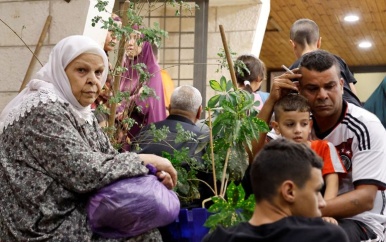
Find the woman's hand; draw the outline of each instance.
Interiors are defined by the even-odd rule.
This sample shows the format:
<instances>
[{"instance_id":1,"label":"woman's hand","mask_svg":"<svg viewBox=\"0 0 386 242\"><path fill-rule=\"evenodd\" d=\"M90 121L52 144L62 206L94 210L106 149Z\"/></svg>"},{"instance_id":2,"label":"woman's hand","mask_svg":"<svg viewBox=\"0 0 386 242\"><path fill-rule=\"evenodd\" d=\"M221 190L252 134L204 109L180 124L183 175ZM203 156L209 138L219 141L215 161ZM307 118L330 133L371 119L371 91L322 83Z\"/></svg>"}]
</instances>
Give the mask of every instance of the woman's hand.
<instances>
[{"instance_id":1,"label":"woman's hand","mask_svg":"<svg viewBox=\"0 0 386 242\"><path fill-rule=\"evenodd\" d=\"M170 174L164 171L159 171L155 174L162 183L163 184L169 189L171 189L175 186Z\"/></svg>"},{"instance_id":2,"label":"woman's hand","mask_svg":"<svg viewBox=\"0 0 386 242\"><path fill-rule=\"evenodd\" d=\"M171 189L176 186L177 182L177 172L168 159L156 155L148 154L139 154L139 156L144 163L145 165L150 164L154 166L157 170L157 171L156 175L167 188Z\"/></svg>"}]
</instances>

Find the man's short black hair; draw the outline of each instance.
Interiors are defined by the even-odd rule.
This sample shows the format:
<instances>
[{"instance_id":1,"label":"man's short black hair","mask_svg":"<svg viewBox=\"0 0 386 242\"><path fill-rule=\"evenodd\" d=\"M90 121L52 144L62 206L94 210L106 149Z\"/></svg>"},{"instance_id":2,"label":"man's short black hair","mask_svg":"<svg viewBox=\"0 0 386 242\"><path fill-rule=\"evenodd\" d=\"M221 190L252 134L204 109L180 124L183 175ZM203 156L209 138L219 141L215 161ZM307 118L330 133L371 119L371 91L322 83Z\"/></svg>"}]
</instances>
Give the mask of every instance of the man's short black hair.
<instances>
[{"instance_id":1,"label":"man's short black hair","mask_svg":"<svg viewBox=\"0 0 386 242\"><path fill-rule=\"evenodd\" d=\"M293 141L285 139L279 139L271 141L265 145L255 158L251 168L251 179L253 192L257 203L263 200L271 201L277 194L278 187L286 180L292 180L301 189L310 178L312 168L316 168L321 169L323 165L321 158L317 155L305 144L296 143Z\"/></svg>"},{"instance_id":2,"label":"man's short black hair","mask_svg":"<svg viewBox=\"0 0 386 242\"><path fill-rule=\"evenodd\" d=\"M321 72L325 71L329 69L333 66L335 66L339 77L340 77L340 68L339 63L336 57L332 54L326 51L322 50L317 50L306 53L301 58L300 66L300 70L303 67L309 70L313 70L316 71Z\"/></svg>"}]
</instances>

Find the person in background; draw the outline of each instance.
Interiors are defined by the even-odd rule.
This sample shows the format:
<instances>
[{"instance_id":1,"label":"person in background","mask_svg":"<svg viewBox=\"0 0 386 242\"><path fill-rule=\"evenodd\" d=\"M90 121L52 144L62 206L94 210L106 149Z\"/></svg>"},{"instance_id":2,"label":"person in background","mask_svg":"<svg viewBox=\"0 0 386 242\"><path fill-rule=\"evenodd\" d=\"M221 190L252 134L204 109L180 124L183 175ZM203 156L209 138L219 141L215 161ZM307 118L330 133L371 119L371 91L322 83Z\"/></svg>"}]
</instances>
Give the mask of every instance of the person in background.
<instances>
[{"instance_id":1,"label":"person in background","mask_svg":"<svg viewBox=\"0 0 386 242\"><path fill-rule=\"evenodd\" d=\"M149 42L141 40L141 33L134 29L134 30L125 46L125 54L123 63L123 66L128 69L122 74L120 86L120 92L130 92L130 97L129 101L123 101L116 112L121 113L125 110L129 112L129 118L134 119L135 123L127 133L127 138L131 139L140 133L141 128L149 124L163 120L166 118L166 110L164 98L162 80L159 67L156 59L152 51L151 45ZM141 74L135 67L142 62L146 67L145 71L150 74L150 78L146 81L140 80ZM152 92L158 97L152 96L148 97L144 100L141 96L145 93L149 93ZM127 150L128 145L124 145L122 150Z\"/></svg>"},{"instance_id":2,"label":"person in background","mask_svg":"<svg viewBox=\"0 0 386 242\"><path fill-rule=\"evenodd\" d=\"M384 191L386 187L386 131L376 116L362 108L343 100L342 96L343 88L343 81L340 77L340 66L338 60L331 53L321 50L316 50L303 55L299 70L293 74L289 72L275 78L269 97L258 117L267 121L271 116L274 105L282 97L291 91L297 91L308 100L312 112L313 128L310 139L317 140L326 140L330 142L336 147L347 172L347 176L339 177L339 187L338 196L327 201L327 206L321 209L323 216L333 217L337 219L340 227L344 229L351 242L368 241L385 241L384 233L386 221L384 201ZM257 151L261 142L258 142L253 150ZM298 87L292 80L299 79Z\"/></svg>"},{"instance_id":3,"label":"person in background","mask_svg":"<svg viewBox=\"0 0 386 242\"><path fill-rule=\"evenodd\" d=\"M112 89L113 77L110 72L114 69L109 61L109 73L106 82L101 91L98 97L92 105L92 109L98 109L99 105L103 105L105 107L102 109L110 109L109 100L112 95ZM109 52L113 51L118 41L113 31L114 30L109 29L107 33L104 45L104 50L108 58L109 56ZM107 127L108 115L102 111L95 111L95 115L101 127ZM122 23L121 18L117 15L113 13L111 17L116 25L120 27Z\"/></svg>"},{"instance_id":4,"label":"person in background","mask_svg":"<svg viewBox=\"0 0 386 242\"><path fill-rule=\"evenodd\" d=\"M380 120L384 127L385 129L386 127L386 77L385 77L378 87L377 87L371 95L367 100L364 105L364 108L369 111L376 115Z\"/></svg>"},{"instance_id":5,"label":"person in background","mask_svg":"<svg viewBox=\"0 0 386 242\"><path fill-rule=\"evenodd\" d=\"M52 50L48 61L37 73L37 78L30 81L26 88L7 105L0 115L0 184L3 196L0 197L0 237L2 241L127 241L161 241L160 233L154 229L137 237L122 239L105 239L93 233L87 223L86 203L91 194L101 188L119 179L145 175L149 172L147 164L155 165L159 180L170 189L176 185L178 175L169 160L155 155L129 153L118 153L111 145L108 138L99 126L92 112L91 107L105 83L108 72L108 59L103 49L93 40L84 36L70 36L58 42Z\"/></svg>"},{"instance_id":6,"label":"person in background","mask_svg":"<svg viewBox=\"0 0 386 242\"><path fill-rule=\"evenodd\" d=\"M236 242L262 241L289 242L307 242L311 241L326 242L345 242L349 241L343 230L336 225L323 221L320 217L325 204L320 192L323 186L323 181L321 170L323 164L320 158L305 144L300 144L284 139L271 140L255 157L250 174L256 203L252 218L247 222L242 222L235 226L228 228L219 227L204 237L203 242L215 242L219 241Z\"/></svg>"},{"instance_id":7,"label":"person in background","mask_svg":"<svg viewBox=\"0 0 386 242\"><path fill-rule=\"evenodd\" d=\"M321 38L319 34L319 28L317 24L313 21L309 19L299 19L292 24L290 31L290 40L291 46L297 59L290 67L290 69L298 68L301 60L302 55L309 52L317 50L321 47ZM344 83L343 99L348 102L356 105L360 107L362 106L360 101L356 95L356 90L354 85L357 81L352 74L344 60L338 56L334 55L338 62L340 66L340 74L343 79Z\"/></svg>"},{"instance_id":8,"label":"person in background","mask_svg":"<svg viewBox=\"0 0 386 242\"><path fill-rule=\"evenodd\" d=\"M202 96L198 89L192 86L185 85L176 88L172 93L170 107L170 114L165 120L154 123L156 129L168 128L170 132L164 140L160 142L154 142L154 138L153 133L149 131L150 125L147 126L141 130L140 134L136 137L134 142L137 143L140 149L137 153L153 154L162 156L163 151L173 155L175 149L179 151L184 148L189 148L189 157L195 158L197 162L202 163L204 162L202 157L206 150L196 151L201 144L205 144L209 142L209 131L206 129L202 129L195 124L200 117L202 110ZM196 199L192 202L188 204L182 204L181 207L201 207L202 201L214 195L204 184L200 184L199 188L200 194L200 199ZM177 125L181 125L184 131L188 131L192 133L192 136L196 141L191 140L189 141L177 143L175 141L178 134L178 130ZM197 175L198 178L203 180L210 184L213 184L213 179L211 174L199 171ZM188 164L186 164L187 171L189 169Z\"/></svg>"},{"instance_id":9,"label":"person in background","mask_svg":"<svg viewBox=\"0 0 386 242\"><path fill-rule=\"evenodd\" d=\"M236 62L239 61L245 64L245 66L248 70L248 71L242 68L239 70L235 68L236 77L239 88L243 89L249 92L254 94L255 100L260 102L259 106L257 107L257 111L261 109L265 101L269 95L269 93L259 91L262 83L266 78L266 69L264 64L261 60L256 57L252 55L242 55L237 58Z\"/></svg>"},{"instance_id":10,"label":"person in background","mask_svg":"<svg viewBox=\"0 0 386 242\"><path fill-rule=\"evenodd\" d=\"M169 111L168 110L170 103L171 96L175 87L174 86L173 79L172 81L171 77L166 69L161 69L161 75L162 79L163 87L164 94L165 104L167 115L169 115ZM152 44L152 47L153 53L158 63L159 54L158 53L158 48L156 44Z\"/></svg>"}]
</instances>

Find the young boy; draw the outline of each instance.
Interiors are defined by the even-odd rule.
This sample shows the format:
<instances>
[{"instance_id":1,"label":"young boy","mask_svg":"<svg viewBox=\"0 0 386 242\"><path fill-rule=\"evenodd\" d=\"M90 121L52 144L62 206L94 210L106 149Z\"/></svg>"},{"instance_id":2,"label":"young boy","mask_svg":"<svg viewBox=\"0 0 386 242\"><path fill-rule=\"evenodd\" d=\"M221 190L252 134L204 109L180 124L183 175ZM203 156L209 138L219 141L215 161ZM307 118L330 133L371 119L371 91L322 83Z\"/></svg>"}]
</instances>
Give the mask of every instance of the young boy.
<instances>
[{"instance_id":1,"label":"young boy","mask_svg":"<svg viewBox=\"0 0 386 242\"><path fill-rule=\"evenodd\" d=\"M327 200L331 199L337 196L339 183L338 174L336 173L346 173L346 170L335 147L329 141L321 140L309 141L309 136L311 132L312 125L312 121L310 118L310 107L307 101L303 96L296 94L290 94L285 96L276 103L274 107L274 111L275 121L272 121L272 125L277 134L285 138L290 139L298 143L305 143L309 145L311 149L323 159L324 163L322 171L322 174L325 181L325 188L324 199Z\"/></svg>"}]
</instances>

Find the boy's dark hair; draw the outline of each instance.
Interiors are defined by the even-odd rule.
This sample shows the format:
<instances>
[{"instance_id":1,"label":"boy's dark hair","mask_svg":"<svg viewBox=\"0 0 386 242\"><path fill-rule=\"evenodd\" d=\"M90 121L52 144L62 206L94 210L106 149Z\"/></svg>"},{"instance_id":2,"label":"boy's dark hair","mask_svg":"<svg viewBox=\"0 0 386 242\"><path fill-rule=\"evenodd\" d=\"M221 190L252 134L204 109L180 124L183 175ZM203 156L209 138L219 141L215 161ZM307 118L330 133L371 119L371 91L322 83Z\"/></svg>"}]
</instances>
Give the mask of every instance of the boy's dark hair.
<instances>
[{"instance_id":1,"label":"boy's dark hair","mask_svg":"<svg viewBox=\"0 0 386 242\"><path fill-rule=\"evenodd\" d=\"M243 62L248 70L249 70L249 74L246 70L243 69L240 73L236 70L235 69L236 75L237 83L241 85L244 85L244 81L248 81L251 82L257 80L259 76L263 81L265 79L266 75L266 69L264 63L259 59L252 55L242 55L237 58L237 60ZM251 93L253 92L252 87L251 89L250 85L245 85L245 90L246 90Z\"/></svg>"},{"instance_id":2,"label":"boy's dark hair","mask_svg":"<svg viewBox=\"0 0 386 242\"><path fill-rule=\"evenodd\" d=\"M329 69L333 66L335 66L339 78L341 77L340 70L340 66L338 61L334 55L326 51L322 50L316 50L307 53L302 56L300 64L300 70L303 68L310 70L321 72L325 71Z\"/></svg>"},{"instance_id":3,"label":"boy's dark hair","mask_svg":"<svg viewBox=\"0 0 386 242\"><path fill-rule=\"evenodd\" d=\"M307 43L309 45L313 44L317 44L316 43L319 39L319 28L317 24L313 21L309 19L300 19L296 21L295 21L290 30L290 39L301 46L303 49Z\"/></svg>"},{"instance_id":4,"label":"boy's dark hair","mask_svg":"<svg viewBox=\"0 0 386 242\"><path fill-rule=\"evenodd\" d=\"M323 165L321 158L317 155L305 144L301 144L285 139L278 139L272 141L265 145L255 158L250 171L253 193L254 193L256 202L260 202L264 200L271 202L272 200L277 194L278 187L286 180L291 180L300 188L304 187L305 183L310 179L312 167L313 168L321 169Z\"/></svg>"},{"instance_id":5,"label":"boy's dark hair","mask_svg":"<svg viewBox=\"0 0 386 242\"><path fill-rule=\"evenodd\" d=\"M274 113L275 121L279 121L282 112L298 111L299 112L306 112L310 113L310 107L308 102L306 98L298 94L294 94L290 93L279 100L276 103L274 107Z\"/></svg>"}]
</instances>

